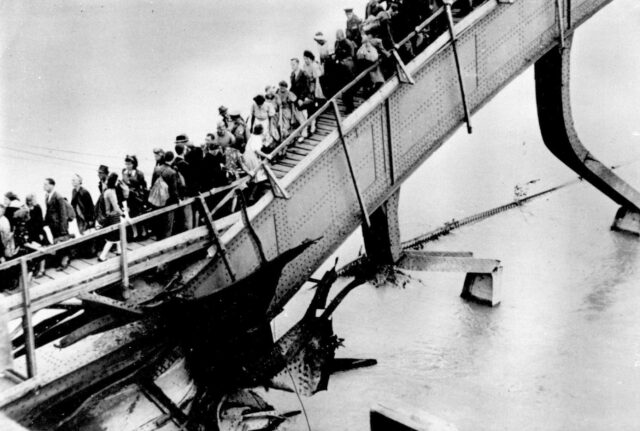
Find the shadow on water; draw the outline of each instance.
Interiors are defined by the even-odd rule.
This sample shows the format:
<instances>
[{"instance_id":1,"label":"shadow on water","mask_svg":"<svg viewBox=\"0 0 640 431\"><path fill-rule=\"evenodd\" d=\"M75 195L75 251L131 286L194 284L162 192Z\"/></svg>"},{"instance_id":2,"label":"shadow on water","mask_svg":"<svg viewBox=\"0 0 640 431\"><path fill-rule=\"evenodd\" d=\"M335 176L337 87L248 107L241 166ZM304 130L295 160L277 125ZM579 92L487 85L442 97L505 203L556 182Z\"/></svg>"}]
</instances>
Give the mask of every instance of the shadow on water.
<instances>
[{"instance_id":1,"label":"shadow on water","mask_svg":"<svg viewBox=\"0 0 640 431\"><path fill-rule=\"evenodd\" d=\"M602 260L595 266L593 271L585 275L592 287L590 291L583 299L583 306L578 310L587 312L586 319L591 320L598 318L600 314L606 311L617 302L618 287L637 273L638 253L638 246L637 237L630 235L611 232L613 252L607 258Z\"/></svg>"}]
</instances>

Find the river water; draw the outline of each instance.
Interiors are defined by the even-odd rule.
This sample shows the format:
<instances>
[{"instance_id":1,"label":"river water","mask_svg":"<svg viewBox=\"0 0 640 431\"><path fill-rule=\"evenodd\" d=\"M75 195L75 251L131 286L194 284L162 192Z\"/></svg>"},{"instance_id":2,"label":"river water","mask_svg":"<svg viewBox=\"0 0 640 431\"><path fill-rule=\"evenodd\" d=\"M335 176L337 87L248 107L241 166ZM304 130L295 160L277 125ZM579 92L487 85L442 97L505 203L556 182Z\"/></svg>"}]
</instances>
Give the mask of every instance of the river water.
<instances>
[{"instance_id":1,"label":"river water","mask_svg":"<svg viewBox=\"0 0 640 431\"><path fill-rule=\"evenodd\" d=\"M638 429L640 424L640 243L637 239L608 230L617 206L588 184L579 183L483 222L463 228L427 247L432 250L473 251L476 256L500 259L504 267L502 305L493 309L467 303L459 298L464 275L446 273L411 273L412 279L404 288L363 286L351 294L336 313L333 326L346 343L339 356L377 357L378 366L332 376L329 391L304 400L312 430L368 430L368 407L377 402L400 402L420 408L465 430ZM115 1L108 4L73 2L4 2L0 5L3 45L0 96L0 183L2 190L39 191L42 177L56 175L64 193L71 173L80 172L94 192L95 167L102 162L116 169L124 153L137 152L148 169L150 149L156 146L170 147L175 134L187 132L199 143L214 126L219 103L247 111L251 95L288 75L288 59L311 45L312 34L341 26L344 0L240 2L143 2ZM402 186L400 217L403 240L421 234L453 218L458 218L511 201L515 185L539 178L536 188L552 186L575 176L543 146L536 119L533 71L529 69L473 117L474 135L459 131ZM607 164L629 163L618 172L636 188L640 187L640 141L640 50L640 4L634 0L616 0L577 31L573 49L572 93L575 124L586 146ZM303 289L276 323L279 333L302 313L311 292ZM356 233L338 253L344 263L357 252L362 242ZM278 406L298 407L294 396L273 394ZM305 429L304 421L298 420L292 429ZM363 1L350 3L361 8Z\"/></svg>"}]
</instances>

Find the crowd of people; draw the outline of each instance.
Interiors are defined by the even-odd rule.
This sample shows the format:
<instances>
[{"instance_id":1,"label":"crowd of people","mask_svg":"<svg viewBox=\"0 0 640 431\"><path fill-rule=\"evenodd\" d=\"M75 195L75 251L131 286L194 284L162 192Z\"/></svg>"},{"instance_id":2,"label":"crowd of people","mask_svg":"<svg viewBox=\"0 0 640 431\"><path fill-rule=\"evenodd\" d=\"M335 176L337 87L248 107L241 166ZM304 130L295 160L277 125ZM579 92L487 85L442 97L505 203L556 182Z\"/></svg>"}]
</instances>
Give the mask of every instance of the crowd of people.
<instances>
[{"instance_id":1,"label":"crowd of people","mask_svg":"<svg viewBox=\"0 0 640 431\"><path fill-rule=\"evenodd\" d=\"M23 203L14 192L6 192L0 208L0 262L15 258L45 246L58 243L94 230L120 223L123 218L131 218L178 202L251 175L243 195L249 204L256 201L269 187L269 180L264 170L258 169L265 154L271 152L324 103L352 80L360 72L380 61L364 80L341 95L346 111L354 110L353 97L359 92L364 98L379 88L396 69L392 54L396 41L400 41L441 6L441 0L415 0L389 1L369 0L362 20L351 8L345 9L346 25L335 32L335 42L332 48L322 32L315 33L317 55L310 50L304 51L302 57L290 59L291 71L289 79L280 81L277 87L268 85L264 92L255 96L247 120L239 112L220 105L216 131L206 135L204 145L195 145L186 134L177 135L172 150L157 148L153 150L156 163L149 182L138 166L136 155L125 155L121 172L111 172L104 164L98 167L98 194L96 200L85 187L82 178L77 174L71 179L73 190L69 199L56 191L56 181L50 177L44 181L45 198L41 207L33 193L26 196ZM167 212L149 222L131 225L129 234L134 238L153 236L158 240L189 229L199 222L200 215L193 212L190 206L185 206L182 211ZM446 21L437 20L416 37L399 48L398 53L403 60L409 60L445 29ZM116 254L120 252L117 231L100 245L76 252L96 255L104 261L114 247ZM69 255L51 257L48 263L63 269L69 264ZM315 125L312 121L295 139L302 140L315 131ZM44 273L45 263L44 259L32 269L37 278ZM218 216L234 210L230 202L218 212ZM220 197L209 197L209 202L216 206ZM465 5L471 8L471 0L464 0Z\"/></svg>"}]
</instances>

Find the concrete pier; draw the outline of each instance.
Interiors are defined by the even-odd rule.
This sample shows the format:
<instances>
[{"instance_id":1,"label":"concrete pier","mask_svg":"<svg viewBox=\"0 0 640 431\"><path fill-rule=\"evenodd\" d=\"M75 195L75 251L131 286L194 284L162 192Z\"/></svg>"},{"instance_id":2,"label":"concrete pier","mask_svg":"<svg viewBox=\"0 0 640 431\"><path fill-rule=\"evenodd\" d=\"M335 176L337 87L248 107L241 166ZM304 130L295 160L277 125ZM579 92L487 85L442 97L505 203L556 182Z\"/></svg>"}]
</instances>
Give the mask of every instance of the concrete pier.
<instances>
[{"instance_id":1,"label":"concrete pier","mask_svg":"<svg viewBox=\"0 0 640 431\"><path fill-rule=\"evenodd\" d=\"M376 405L370 409L370 426L371 431L458 431L455 426L425 411L404 405L389 405L385 403Z\"/></svg>"},{"instance_id":2,"label":"concrete pier","mask_svg":"<svg viewBox=\"0 0 640 431\"><path fill-rule=\"evenodd\" d=\"M611 227L612 230L617 231L629 233L640 236L640 212L636 210L623 207L620 207L615 216L614 221Z\"/></svg>"},{"instance_id":3,"label":"concrete pier","mask_svg":"<svg viewBox=\"0 0 640 431\"><path fill-rule=\"evenodd\" d=\"M502 267L499 260L474 258L472 252L436 252L407 250L397 265L401 268L409 270L444 272L466 272L466 276L460 296L464 299L486 305L495 306L500 303L502 291Z\"/></svg>"},{"instance_id":4,"label":"concrete pier","mask_svg":"<svg viewBox=\"0 0 640 431\"><path fill-rule=\"evenodd\" d=\"M370 227L362 226L365 247L367 256L372 264L377 265L392 265L400 259L402 254L398 216L398 208L400 191L398 190L384 203L370 215Z\"/></svg>"}]
</instances>

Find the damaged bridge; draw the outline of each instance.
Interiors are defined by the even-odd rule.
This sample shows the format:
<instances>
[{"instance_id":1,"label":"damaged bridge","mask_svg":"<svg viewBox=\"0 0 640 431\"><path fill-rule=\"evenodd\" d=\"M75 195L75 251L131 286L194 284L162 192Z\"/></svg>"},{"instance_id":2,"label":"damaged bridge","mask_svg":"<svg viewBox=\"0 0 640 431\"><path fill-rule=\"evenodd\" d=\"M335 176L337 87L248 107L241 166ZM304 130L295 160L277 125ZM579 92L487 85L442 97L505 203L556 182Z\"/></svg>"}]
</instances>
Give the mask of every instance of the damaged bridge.
<instances>
[{"instance_id":1,"label":"damaged bridge","mask_svg":"<svg viewBox=\"0 0 640 431\"><path fill-rule=\"evenodd\" d=\"M274 189L244 213L213 220L220 204L210 209L206 196L191 199L161 211L181 211L187 205L204 214L207 224L154 243L127 243L124 226L108 228L92 236L53 247L58 253L120 228L125 253L120 257L74 265L67 271L36 282L28 277L28 267L52 250L41 251L0 267L21 279L22 291L8 296L3 302L5 320L23 319L27 364L24 374L17 372L10 349L0 347L0 364L10 371L0 387L0 408L9 416L18 416L16 404L32 394L53 394L66 376L73 374L77 384L96 377L105 365L104 355L113 353L113 361L136 361L113 342L52 370L38 374L31 318L35 312L75 298L125 308L125 304L103 298L91 292L113 285L133 286L135 277L155 267L195 256L182 273L182 283L191 282L191 294L196 297L219 291L256 270L265 259L272 259L308 239L320 238L285 268L268 314L272 317L280 311L273 304L283 304L361 224L369 257L376 263L396 263L402 256L397 212L401 184L463 125L471 132L472 115L512 80L535 63L539 117L544 142L558 158L621 206L613 226L619 229L640 232L640 194L624 182L583 147L572 124L569 95L569 62L573 32L611 0L488 0L455 23L449 14L450 31L442 34L415 58L405 64L399 54L401 41L392 55L398 73L368 99L358 99L355 111L346 114L338 94L316 114L317 132L300 143L294 134L269 155L263 165ZM499 262L491 260L487 273L497 270ZM444 256L449 260L465 261L469 256ZM445 16L451 11L447 6L435 14ZM9 330L0 331L6 343ZM437 265L441 256L429 257ZM236 184L218 193L232 191ZM234 198L230 192L223 202ZM209 257L202 257L205 250L209 250ZM137 312L134 306L126 312ZM366 70L358 79L366 78ZM152 217L144 215L138 221Z\"/></svg>"}]
</instances>

